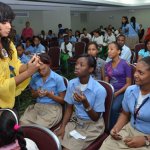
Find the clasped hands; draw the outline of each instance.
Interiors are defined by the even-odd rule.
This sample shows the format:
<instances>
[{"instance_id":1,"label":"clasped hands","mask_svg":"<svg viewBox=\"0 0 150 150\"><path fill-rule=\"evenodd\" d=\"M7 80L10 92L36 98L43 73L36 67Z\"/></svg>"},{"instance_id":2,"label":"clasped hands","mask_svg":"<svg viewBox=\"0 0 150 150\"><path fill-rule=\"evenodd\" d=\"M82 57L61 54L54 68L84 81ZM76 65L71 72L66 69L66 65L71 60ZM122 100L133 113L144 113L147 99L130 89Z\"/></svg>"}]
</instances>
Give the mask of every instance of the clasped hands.
<instances>
[{"instance_id":1,"label":"clasped hands","mask_svg":"<svg viewBox=\"0 0 150 150\"><path fill-rule=\"evenodd\" d=\"M39 97L43 97L46 96L50 98L53 94L54 96L54 92L53 91L49 91L41 89L39 89L37 90Z\"/></svg>"},{"instance_id":2,"label":"clasped hands","mask_svg":"<svg viewBox=\"0 0 150 150\"><path fill-rule=\"evenodd\" d=\"M118 130L115 128L113 128L110 133L112 137L116 140L123 140L125 144L126 145L131 148L136 148L141 147L145 145L145 137L144 136L140 136L126 137L123 138L119 133L118 135Z\"/></svg>"},{"instance_id":3,"label":"clasped hands","mask_svg":"<svg viewBox=\"0 0 150 150\"><path fill-rule=\"evenodd\" d=\"M87 99L85 95L84 96L83 92L80 92L80 94L76 92L74 92L73 95L73 97L75 101L83 103L87 101Z\"/></svg>"}]
</instances>

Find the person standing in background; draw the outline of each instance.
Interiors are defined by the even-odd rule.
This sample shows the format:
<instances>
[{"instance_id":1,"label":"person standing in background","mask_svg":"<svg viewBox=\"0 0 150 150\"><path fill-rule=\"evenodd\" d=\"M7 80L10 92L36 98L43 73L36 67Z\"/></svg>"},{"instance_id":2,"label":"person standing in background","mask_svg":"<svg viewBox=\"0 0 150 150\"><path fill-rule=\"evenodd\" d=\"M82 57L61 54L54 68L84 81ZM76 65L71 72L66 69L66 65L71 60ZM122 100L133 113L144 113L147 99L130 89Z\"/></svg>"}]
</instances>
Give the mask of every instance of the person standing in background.
<instances>
[{"instance_id":1,"label":"person standing in background","mask_svg":"<svg viewBox=\"0 0 150 150\"><path fill-rule=\"evenodd\" d=\"M27 38L32 38L34 34L33 30L30 26L30 22L28 20L25 25L27 26L22 30L21 38L22 36L24 42Z\"/></svg>"}]
</instances>

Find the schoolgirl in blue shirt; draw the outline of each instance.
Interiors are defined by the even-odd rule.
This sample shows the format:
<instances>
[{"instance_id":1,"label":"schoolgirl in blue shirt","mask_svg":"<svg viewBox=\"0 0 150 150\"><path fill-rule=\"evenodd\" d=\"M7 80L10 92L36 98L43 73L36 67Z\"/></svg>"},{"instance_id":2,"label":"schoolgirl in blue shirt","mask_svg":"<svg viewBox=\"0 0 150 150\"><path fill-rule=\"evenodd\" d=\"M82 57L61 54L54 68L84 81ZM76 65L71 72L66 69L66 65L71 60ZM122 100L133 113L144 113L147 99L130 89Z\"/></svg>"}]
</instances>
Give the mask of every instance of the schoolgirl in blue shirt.
<instances>
[{"instance_id":1,"label":"schoolgirl in blue shirt","mask_svg":"<svg viewBox=\"0 0 150 150\"><path fill-rule=\"evenodd\" d=\"M65 92L66 88L64 82L63 77L54 72L50 69L50 57L45 53L43 53L39 55L40 59L40 67L39 72L38 72L32 76L31 82L30 85L32 94L35 99L36 97L36 104L32 105L29 106L26 110L24 114L21 118L20 120L22 124L39 124L44 126L50 128L56 125L62 118L62 105L60 105L64 103L64 100Z\"/></svg>"},{"instance_id":2,"label":"schoolgirl in blue shirt","mask_svg":"<svg viewBox=\"0 0 150 150\"><path fill-rule=\"evenodd\" d=\"M150 104L150 56L143 58L138 62L136 66L136 70L134 74L135 81L135 85L129 86L126 91L124 97L122 104L123 111L121 113L117 122L112 129L110 133L111 135L104 141L102 146L100 150L135 150L135 149L140 150L150 150L150 108L149 110Z\"/></svg>"},{"instance_id":3,"label":"schoolgirl in blue shirt","mask_svg":"<svg viewBox=\"0 0 150 150\"><path fill-rule=\"evenodd\" d=\"M102 114L105 110L104 104L106 96L106 91L103 86L99 84L96 80L94 80L90 74L95 70L96 66L96 61L94 57L87 55L82 55L77 59L75 67L75 73L77 77L77 78L70 80L66 93L65 98L64 98L67 103L67 107L64 116L63 121L59 130L56 131L56 133L60 138L61 143L64 148L62 149L65 150L79 150L84 149L91 143L101 134L103 133L104 129L104 123L103 119ZM74 108L75 109L75 113L73 113Z\"/></svg>"}]
</instances>

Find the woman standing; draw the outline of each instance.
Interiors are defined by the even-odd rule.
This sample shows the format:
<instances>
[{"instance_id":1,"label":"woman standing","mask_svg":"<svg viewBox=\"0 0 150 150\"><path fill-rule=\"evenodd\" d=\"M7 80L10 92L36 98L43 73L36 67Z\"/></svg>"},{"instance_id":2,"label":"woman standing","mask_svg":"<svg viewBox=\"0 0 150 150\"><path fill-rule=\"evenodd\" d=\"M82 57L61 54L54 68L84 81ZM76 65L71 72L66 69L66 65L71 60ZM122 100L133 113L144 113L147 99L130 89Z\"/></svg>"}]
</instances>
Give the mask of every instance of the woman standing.
<instances>
[{"instance_id":1,"label":"woman standing","mask_svg":"<svg viewBox=\"0 0 150 150\"><path fill-rule=\"evenodd\" d=\"M134 49L135 46L138 42L139 44L139 40L138 33L140 28L138 23L136 23L136 19L135 17L131 17L130 22L129 24L128 19L126 16L123 16L122 19L122 29L123 33L126 37L126 44L131 48L129 49Z\"/></svg>"},{"instance_id":2,"label":"woman standing","mask_svg":"<svg viewBox=\"0 0 150 150\"><path fill-rule=\"evenodd\" d=\"M14 106L15 100L15 96L19 95L23 89L27 86L28 82L26 79L28 79L39 67L40 66L38 62L40 60L35 56L30 60L28 64L21 64L17 57L17 52L14 45L10 40L8 37L9 33L11 29L11 23L14 18L14 14L12 10L9 6L5 4L0 2L0 108L13 108Z\"/></svg>"}]
</instances>

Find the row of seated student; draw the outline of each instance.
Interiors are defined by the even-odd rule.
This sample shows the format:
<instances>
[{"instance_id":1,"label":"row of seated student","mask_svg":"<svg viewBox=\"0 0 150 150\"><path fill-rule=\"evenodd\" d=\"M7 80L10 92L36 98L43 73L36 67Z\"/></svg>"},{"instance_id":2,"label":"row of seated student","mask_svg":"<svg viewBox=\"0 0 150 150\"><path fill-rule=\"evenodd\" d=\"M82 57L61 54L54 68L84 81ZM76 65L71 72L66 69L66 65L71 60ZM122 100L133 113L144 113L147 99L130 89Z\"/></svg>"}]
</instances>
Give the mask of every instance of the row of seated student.
<instances>
[{"instance_id":1,"label":"row of seated student","mask_svg":"<svg viewBox=\"0 0 150 150\"><path fill-rule=\"evenodd\" d=\"M99 34L99 30L94 30L93 33L93 38L92 36L91 41L93 41L97 43L99 47L99 57L103 58L101 59L106 59L107 53L107 49L108 44L116 40L116 38L112 32L111 30L112 30L109 26L110 29L107 30L107 34L106 34L104 39L103 35L101 35ZM34 48L31 43L31 39L27 39L26 42L27 43L23 43L25 48L25 54L29 54L38 53L46 52L47 50L47 46L41 44L41 40L40 37L36 36L35 36L33 40L34 46ZM66 64L67 58L71 57L72 57L73 47L73 43L77 41L75 39L74 41L74 36L72 36L72 30L68 31L68 36L69 40L68 45L70 45L65 47L68 47L69 55L69 57L68 56L62 57L62 59L64 58L64 64ZM131 53L128 47L128 46L123 43L124 44L122 54L121 52L122 56L124 57L128 57L124 59L128 59L128 63L129 61L130 63ZM68 44L65 44L64 39L65 39L67 35L66 35L61 38L62 40L60 44L60 48L62 52L63 54L65 46L63 46ZM123 37L125 38L125 42L129 41L129 37ZM82 30L85 32L86 29ZM119 36L118 34L117 41ZM105 60L108 61L109 61L109 59ZM89 34L87 33L86 33L87 35ZM121 45L121 40L120 43ZM122 55L127 55L125 56ZM120 35L122 35L121 33ZM125 49L127 50L124 50Z\"/></svg>"},{"instance_id":2,"label":"row of seated student","mask_svg":"<svg viewBox=\"0 0 150 150\"><path fill-rule=\"evenodd\" d=\"M31 82L32 93L36 98L36 102L42 105L38 107L32 107L26 111L20 121L22 121L25 115L29 113L25 120L28 120L27 124L30 123L40 124L47 127L48 119L50 122L54 121L53 125L57 122L59 117L54 115L55 111L58 111L60 116L61 112L60 109L53 109L50 113L47 109L53 105L56 107L60 104L62 104L64 99L67 105L63 119L62 123L59 129L55 131L60 140L64 150L67 149L73 150L80 149L78 150L84 149L91 143L101 134L104 132L104 123L102 115L105 110L104 106L106 95L106 91L91 75L96 67L96 61L94 57L87 55L83 55L78 58L75 67L75 73L77 77L69 81L67 91L65 87L62 77L55 73L50 70L49 65L49 56L46 54L40 54L41 66L39 72L34 75ZM113 127L108 138L104 142L100 150L125 149L141 148L143 150L148 150L150 145L150 136L149 124L150 126L149 113L148 109L150 102L150 96L149 98L150 90L150 57L143 58L137 63L135 75L135 81L136 85L128 86L125 92L124 97L122 103L122 111L118 120ZM112 59L112 67L116 67L113 62L117 63L117 67L122 64L127 68L125 61L119 58L120 49L117 43L110 43L108 49L109 55ZM16 139L14 141L10 141L0 146L2 147L8 144L19 145L17 142L13 143ZM58 86L56 81L56 77L60 81ZM3 134L0 134L3 141L8 139L3 139ZM108 63L105 68L108 69L110 63ZM59 88L61 92L57 92L56 88ZM43 105L49 105L46 109ZM78 137L74 136L78 133L80 136ZM19 130L15 128L10 130ZM50 86L52 83L52 91ZM16 135L16 131L12 133ZM34 111L30 114L29 111ZM130 77L128 75L124 78ZM47 83L50 81L49 86ZM112 101L116 101L116 98ZM0 128L0 132L1 130L4 128ZM47 112L49 114L47 117ZM16 126L14 124L12 127ZM4 133L4 138L6 135ZM66 91L66 95L64 92ZM114 95L118 95L114 93ZM45 123L45 119L47 120ZM35 121L39 120L39 122ZM20 142L19 138L18 142Z\"/></svg>"},{"instance_id":3,"label":"row of seated student","mask_svg":"<svg viewBox=\"0 0 150 150\"><path fill-rule=\"evenodd\" d=\"M63 36L66 35L70 36L69 37L69 40L73 43L79 41L81 41L82 38L88 38L90 41L94 39L92 38L96 38L99 37L99 44L104 44L104 45L111 42L115 40L116 37L118 37L118 35L123 34L126 36L127 40L127 44L131 49L135 48L133 46L139 42L140 40L141 42L144 34L144 28L143 30L141 23L140 25L136 22L136 18L135 17L131 17L129 22L127 16L123 16L122 19L121 26L118 30L116 29L111 25L110 24L107 28L103 28L103 26L99 26L101 27L97 29L92 32L91 34L87 32L86 28L83 28L82 33L78 30L75 31L75 35L73 35L72 30L67 28L64 29L60 28L61 32L58 32L58 38L59 46L63 40ZM42 29L41 34L37 35L41 38L41 41L44 45L45 43L44 41L50 40L57 37L53 32L52 30L49 30L47 35L46 36L44 29L43 31ZM15 29L12 30L13 33L11 33L12 39L17 45L20 40L21 40L17 34ZM27 20L26 24L26 28L23 29L25 30L31 30L30 24ZM144 37L144 38L146 41L149 37L149 27ZM30 37L31 39L33 36L33 32L32 34L25 37L23 41ZM100 37L96 35L96 31L100 36ZM59 40L60 38L60 42Z\"/></svg>"}]
</instances>

